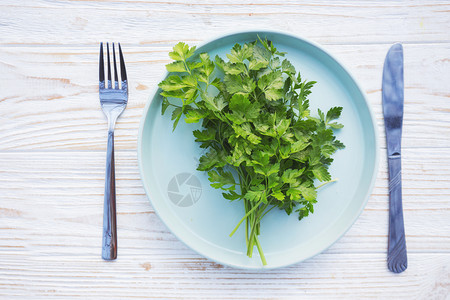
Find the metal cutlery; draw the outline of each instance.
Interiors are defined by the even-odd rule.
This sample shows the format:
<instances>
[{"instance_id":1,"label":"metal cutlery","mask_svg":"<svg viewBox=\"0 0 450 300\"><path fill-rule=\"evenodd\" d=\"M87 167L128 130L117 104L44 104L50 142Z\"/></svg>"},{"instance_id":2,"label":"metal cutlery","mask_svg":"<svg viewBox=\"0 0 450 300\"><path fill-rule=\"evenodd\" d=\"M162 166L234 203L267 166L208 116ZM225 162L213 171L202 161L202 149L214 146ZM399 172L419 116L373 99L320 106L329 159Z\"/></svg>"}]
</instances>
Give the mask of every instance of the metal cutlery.
<instances>
[{"instance_id":1,"label":"metal cutlery","mask_svg":"<svg viewBox=\"0 0 450 300\"><path fill-rule=\"evenodd\" d=\"M388 247L388 268L393 272L400 273L407 269L407 256L404 225L402 203L401 166L401 143L404 97L403 66L403 49L401 44L395 44L390 49L386 57L383 70L382 93L382 98L386 137L389 179L389 224Z\"/></svg>"},{"instance_id":2,"label":"metal cutlery","mask_svg":"<svg viewBox=\"0 0 450 300\"><path fill-rule=\"evenodd\" d=\"M119 83L114 42L112 45L114 76L114 87L111 78L111 68L109 48L109 44L107 42L107 83L105 81L103 43L100 43L99 71L99 95L101 107L108 121L108 134L105 181L103 224L102 258L106 260L113 260L117 258L117 237L116 214L115 168L114 155L114 129L116 121L126 107L128 100L128 85L125 65L121 48L120 43L118 44L120 71L120 88Z\"/></svg>"}]
</instances>

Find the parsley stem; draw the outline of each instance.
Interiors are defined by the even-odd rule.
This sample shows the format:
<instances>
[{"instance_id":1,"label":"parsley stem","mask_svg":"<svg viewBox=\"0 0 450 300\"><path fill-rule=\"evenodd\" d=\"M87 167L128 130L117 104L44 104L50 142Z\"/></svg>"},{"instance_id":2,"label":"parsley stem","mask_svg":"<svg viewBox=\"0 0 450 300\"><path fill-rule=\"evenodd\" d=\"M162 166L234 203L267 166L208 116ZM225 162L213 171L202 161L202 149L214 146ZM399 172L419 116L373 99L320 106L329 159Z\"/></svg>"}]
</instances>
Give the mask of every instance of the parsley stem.
<instances>
[{"instance_id":1,"label":"parsley stem","mask_svg":"<svg viewBox=\"0 0 450 300\"><path fill-rule=\"evenodd\" d=\"M183 61L186 71L190 74L191 74L191 71L187 64L186 60L184 58Z\"/></svg>"},{"instance_id":2,"label":"parsley stem","mask_svg":"<svg viewBox=\"0 0 450 300\"><path fill-rule=\"evenodd\" d=\"M254 94L252 96L254 97L255 101L258 101L258 98L255 91L254 89L252 94Z\"/></svg>"},{"instance_id":3,"label":"parsley stem","mask_svg":"<svg viewBox=\"0 0 450 300\"><path fill-rule=\"evenodd\" d=\"M245 233L246 245L248 248L249 241L248 237L249 229L249 219L247 218L246 217ZM248 200L246 200L244 199L245 210L246 212L248 211L248 207L249 205Z\"/></svg>"},{"instance_id":4,"label":"parsley stem","mask_svg":"<svg viewBox=\"0 0 450 300\"><path fill-rule=\"evenodd\" d=\"M270 208L261 215L259 219L260 220L269 212L274 208L277 206L274 205L273 204L271 208Z\"/></svg>"},{"instance_id":5,"label":"parsley stem","mask_svg":"<svg viewBox=\"0 0 450 300\"><path fill-rule=\"evenodd\" d=\"M247 251L247 255L252 258L253 249L255 244L255 240L259 234L260 214L264 211L268 204L266 204L263 208L251 215L252 219L252 228L250 234L249 243Z\"/></svg>"},{"instance_id":6,"label":"parsley stem","mask_svg":"<svg viewBox=\"0 0 450 300\"><path fill-rule=\"evenodd\" d=\"M177 105L170 103L168 104L171 106L173 106L178 108L182 108L182 106Z\"/></svg>"},{"instance_id":7,"label":"parsley stem","mask_svg":"<svg viewBox=\"0 0 450 300\"><path fill-rule=\"evenodd\" d=\"M232 237L237 230L241 224L252 212L256 210L263 201L264 200L260 200L253 208L249 210L246 214L239 222L230 234L229 236Z\"/></svg>"},{"instance_id":8,"label":"parsley stem","mask_svg":"<svg viewBox=\"0 0 450 300\"><path fill-rule=\"evenodd\" d=\"M246 192L249 188L250 183L248 182L249 178L249 173L245 174L245 169L241 166L240 165L237 169L237 170L241 177L246 188ZM245 193L241 194L244 195L244 194Z\"/></svg>"},{"instance_id":9,"label":"parsley stem","mask_svg":"<svg viewBox=\"0 0 450 300\"><path fill-rule=\"evenodd\" d=\"M337 178L332 180L331 180L323 183L316 187L316 189L318 189L323 186L329 183L335 182L339 180Z\"/></svg>"},{"instance_id":10,"label":"parsley stem","mask_svg":"<svg viewBox=\"0 0 450 300\"><path fill-rule=\"evenodd\" d=\"M252 222L252 226L250 234L249 243L247 251L247 255L250 257L252 257L253 250L254 246L254 239L256 235L256 232L255 232L257 225L257 216L256 218L253 214L252 216L253 218Z\"/></svg>"},{"instance_id":11,"label":"parsley stem","mask_svg":"<svg viewBox=\"0 0 450 300\"><path fill-rule=\"evenodd\" d=\"M259 240L257 236L255 236L255 240L258 251L259 252L262 263L264 266L267 265L267 262L265 257L261 246Z\"/></svg>"}]
</instances>

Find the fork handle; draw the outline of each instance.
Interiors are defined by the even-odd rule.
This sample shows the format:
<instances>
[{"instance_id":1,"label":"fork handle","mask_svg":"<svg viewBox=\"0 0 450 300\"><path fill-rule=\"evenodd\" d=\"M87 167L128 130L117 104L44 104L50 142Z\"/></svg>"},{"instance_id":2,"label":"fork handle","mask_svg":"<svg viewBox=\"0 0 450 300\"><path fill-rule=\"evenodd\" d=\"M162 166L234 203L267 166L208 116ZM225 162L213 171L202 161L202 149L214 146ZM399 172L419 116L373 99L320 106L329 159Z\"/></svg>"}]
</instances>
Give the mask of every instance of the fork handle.
<instances>
[{"instance_id":1,"label":"fork handle","mask_svg":"<svg viewBox=\"0 0 450 300\"><path fill-rule=\"evenodd\" d=\"M109 129L108 134L107 152L106 163L105 186L104 200L103 229L102 258L105 260L113 260L117 258L117 239L116 216L116 202L115 179L114 145L114 131Z\"/></svg>"}]
</instances>

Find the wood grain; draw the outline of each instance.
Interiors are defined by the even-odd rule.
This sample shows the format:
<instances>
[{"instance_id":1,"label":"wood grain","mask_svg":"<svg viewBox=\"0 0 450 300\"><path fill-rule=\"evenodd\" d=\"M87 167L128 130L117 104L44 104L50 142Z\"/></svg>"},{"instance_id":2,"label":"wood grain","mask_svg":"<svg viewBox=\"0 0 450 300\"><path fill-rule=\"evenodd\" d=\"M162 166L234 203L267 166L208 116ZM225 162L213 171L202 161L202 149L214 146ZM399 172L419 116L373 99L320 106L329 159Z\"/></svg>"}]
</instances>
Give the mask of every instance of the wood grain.
<instances>
[{"instance_id":1,"label":"wood grain","mask_svg":"<svg viewBox=\"0 0 450 300\"><path fill-rule=\"evenodd\" d=\"M97 83L98 79L98 50L96 46L88 46L68 47L63 49L52 47L0 47L0 81L4 83L0 97L0 150L29 150L33 149L46 150L64 149L77 150L105 150L107 123L99 107ZM450 79L450 43L448 44L414 45L405 45L405 107L403 141L403 147L450 147L450 139L441 138L450 135L450 89L447 83ZM127 108L117 124L116 139L116 149L136 149L139 123L146 102L165 73L164 65L169 62L167 54L171 47L144 46L132 47L123 46L126 51L127 70L130 81L130 96ZM382 145L384 145L384 128L381 105L381 77L384 57L390 45L332 45L325 47L347 66L361 84L368 97L377 120Z\"/></svg>"},{"instance_id":2,"label":"wood grain","mask_svg":"<svg viewBox=\"0 0 450 300\"><path fill-rule=\"evenodd\" d=\"M179 40L196 41L207 39L221 32L252 28L267 28L297 33L325 44L345 44L409 42L448 42L450 38L449 33L448 12L450 5L447 1L343 1L339 2L319 1L221 1L122 1L118 2L100 1L21 1L7 0L2 2L0 9L3 28L0 43L10 45L24 44L31 45L64 45L97 44L99 39L116 40L130 44L149 44L172 43ZM23 33L27 34L24 40Z\"/></svg>"},{"instance_id":3,"label":"wood grain","mask_svg":"<svg viewBox=\"0 0 450 300\"><path fill-rule=\"evenodd\" d=\"M123 0L119 1L73 0L1 0L0 8L0 299L125 299L129 298L204 299L450 299L450 27L450 3L446 1L359 1L187 0ZM217 264L199 255L178 240L159 219L146 196L139 177L136 152L139 121L148 98L165 72L164 65L169 62L167 55L173 45L180 40L196 45L225 33L247 29L265 29L285 31L305 37L321 44L350 70L366 93L377 122L380 136L380 168L373 192L364 211L348 232L329 249L311 259L289 267L262 271L240 270ZM405 61L405 107L403 137L403 200L409 264L408 269L402 274L389 273L386 264L388 218L388 193L381 100L381 80L384 57L393 42L403 42ZM97 85L99 41L120 41L124 49L130 83L130 98L128 107L116 126L116 158L119 241L119 259L113 262L103 262L100 257L106 132L106 121L99 107Z\"/></svg>"},{"instance_id":4,"label":"wood grain","mask_svg":"<svg viewBox=\"0 0 450 300\"><path fill-rule=\"evenodd\" d=\"M65 298L113 299L156 298L209 299L213 298L228 299L300 299L350 299L372 298L383 299L445 299L448 295L450 254L420 254L414 253L409 256L410 265L407 271L399 275L392 274L385 270L385 254L323 254L300 264L285 268L261 272L234 269L217 265L182 248L175 255L167 254L147 253L145 257L134 254L121 255L117 262L105 263L95 256L60 255L42 256L37 259L20 259L0 254L0 296L6 296L10 299L21 299L30 297L34 299Z\"/></svg>"},{"instance_id":5,"label":"wood grain","mask_svg":"<svg viewBox=\"0 0 450 300\"><path fill-rule=\"evenodd\" d=\"M20 249L32 255L95 255L99 250L103 205L104 164L105 152L82 152L66 151L64 152L20 152L0 153L0 165L5 166L0 173L0 186L2 186L2 200L0 206L0 251ZM450 207L448 186L450 186L450 152L446 149L408 149L404 151L403 170L404 178L403 187L404 210L408 249L411 253L426 253L431 252L450 253ZM165 253L184 247L169 231L157 216L146 197L140 181L135 151L117 151L116 157L117 203L119 236L121 252L141 254L161 250ZM386 161L383 159L380 165L380 172L372 195L363 214L344 238L329 249L328 253L385 253L387 245L387 218L388 214ZM13 231L16 239L9 239ZM427 154L427 160L421 159ZM429 222L431 214L433 222Z\"/></svg>"}]
</instances>

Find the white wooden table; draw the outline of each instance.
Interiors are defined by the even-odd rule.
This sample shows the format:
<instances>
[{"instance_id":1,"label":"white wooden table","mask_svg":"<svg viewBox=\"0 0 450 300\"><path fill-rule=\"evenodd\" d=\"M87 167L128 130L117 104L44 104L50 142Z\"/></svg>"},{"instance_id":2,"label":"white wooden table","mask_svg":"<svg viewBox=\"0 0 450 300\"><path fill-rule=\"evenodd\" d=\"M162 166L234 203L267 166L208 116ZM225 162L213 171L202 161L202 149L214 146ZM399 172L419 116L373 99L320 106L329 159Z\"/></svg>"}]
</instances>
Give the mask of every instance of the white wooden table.
<instances>
[{"instance_id":1,"label":"white wooden table","mask_svg":"<svg viewBox=\"0 0 450 300\"><path fill-rule=\"evenodd\" d=\"M450 1L319 1L233 0L159 1L147 0L99 1L1 0L0 5L0 297L5 299L24 298L87 298L98 299L153 298L330 298L449 299L450 287ZM360 82L376 115L380 136L382 158L375 188L363 213L346 235L326 251L309 260L286 268L264 271L239 270L217 264L195 253L176 238L156 215L145 195L138 172L136 147L139 122L147 99L164 72L168 52L175 43L181 40L193 45L226 32L250 28L282 30L306 37L322 45L345 64ZM387 180L383 120L381 112L381 76L385 54L393 42L403 42L405 59L405 107L403 141L403 195L409 266L403 274L391 274L386 267L388 216ZM120 41L124 49L131 87L128 107L116 125L116 160L119 257L115 262L105 262L100 257L107 124L98 104L98 49L100 41Z\"/></svg>"}]
</instances>

